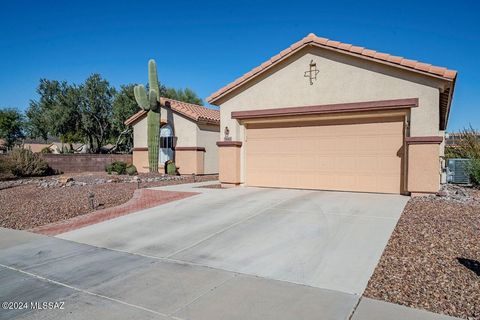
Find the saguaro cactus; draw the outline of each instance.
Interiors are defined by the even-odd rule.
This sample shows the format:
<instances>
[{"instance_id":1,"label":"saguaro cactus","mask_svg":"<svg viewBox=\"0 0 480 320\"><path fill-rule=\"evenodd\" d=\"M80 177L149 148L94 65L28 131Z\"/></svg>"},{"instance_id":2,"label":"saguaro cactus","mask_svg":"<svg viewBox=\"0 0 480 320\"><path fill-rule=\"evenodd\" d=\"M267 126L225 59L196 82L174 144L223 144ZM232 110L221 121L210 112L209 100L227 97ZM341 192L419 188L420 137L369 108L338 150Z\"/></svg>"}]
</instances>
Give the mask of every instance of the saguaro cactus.
<instances>
[{"instance_id":1,"label":"saguaro cactus","mask_svg":"<svg viewBox=\"0 0 480 320\"><path fill-rule=\"evenodd\" d=\"M159 151L160 121L160 105L159 101L160 99L156 63L152 58L148 63L149 85L149 91L148 96L143 85L138 85L134 87L134 93L136 101L142 109L148 111L147 120L147 134L149 169L150 172L158 172Z\"/></svg>"}]
</instances>

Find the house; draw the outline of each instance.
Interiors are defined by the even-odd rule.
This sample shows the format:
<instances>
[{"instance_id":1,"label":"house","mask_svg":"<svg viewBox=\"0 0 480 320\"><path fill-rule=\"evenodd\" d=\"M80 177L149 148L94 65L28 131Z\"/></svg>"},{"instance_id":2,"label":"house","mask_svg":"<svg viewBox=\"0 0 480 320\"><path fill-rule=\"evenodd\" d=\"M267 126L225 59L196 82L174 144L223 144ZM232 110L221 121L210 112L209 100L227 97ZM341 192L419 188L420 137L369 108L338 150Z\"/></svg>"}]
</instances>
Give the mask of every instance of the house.
<instances>
[{"instance_id":1,"label":"house","mask_svg":"<svg viewBox=\"0 0 480 320\"><path fill-rule=\"evenodd\" d=\"M88 146L83 143L71 143L73 144L58 142L60 141L55 141L47 143L41 143L34 139L30 139L24 141L19 147L30 150L35 153L45 152L44 149L50 150L46 153L56 154L71 153L88 153Z\"/></svg>"},{"instance_id":2,"label":"house","mask_svg":"<svg viewBox=\"0 0 480 320\"><path fill-rule=\"evenodd\" d=\"M8 149L6 143L6 141L2 139L0 139L0 154L2 154L6 153Z\"/></svg>"},{"instance_id":3,"label":"house","mask_svg":"<svg viewBox=\"0 0 480 320\"><path fill-rule=\"evenodd\" d=\"M462 132L454 132L450 133L446 133L445 136L445 145L448 146L453 147L457 147L464 137L466 135ZM479 133L478 131L474 133L474 135L479 142L480 140L480 131Z\"/></svg>"},{"instance_id":4,"label":"house","mask_svg":"<svg viewBox=\"0 0 480 320\"><path fill-rule=\"evenodd\" d=\"M42 153L42 152L54 154L59 154L63 153L62 150L66 152L68 151L68 145L61 145L63 144L59 142L45 143L35 143L37 142L28 143L24 142L21 146L23 149L27 149L30 150L35 153Z\"/></svg>"},{"instance_id":5,"label":"house","mask_svg":"<svg viewBox=\"0 0 480 320\"><path fill-rule=\"evenodd\" d=\"M159 167L163 170L165 162L169 160L174 160L180 174L209 174L218 173L218 148L216 144L218 140L220 128L220 111L201 106L165 98L160 98L161 112ZM141 110L125 121L125 125L132 125L134 137L133 162L139 172L149 172L148 157L147 132L147 111Z\"/></svg>"},{"instance_id":6,"label":"house","mask_svg":"<svg viewBox=\"0 0 480 320\"><path fill-rule=\"evenodd\" d=\"M221 129L225 134L217 144L219 148L219 172L221 184L254 186L406 194L434 193L439 190L443 167L444 139L457 73L451 70L319 37L310 34L208 97L207 102L220 107Z\"/></svg>"},{"instance_id":7,"label":"house","mask_svg":"<svg viewBox=\"0 0 480 320\"><path fill-rule=\"evenodd\" d=\"M103 153L108 153L112 152L112 151L115 147L115 145L110 143L109 143L101 147L100 148L100 152Z\"/></svg>"},{"instance_id":8,"label":"house","mask_svg":"<svg viewBox=\"0 0 480 320\"><path fill-rule=\"evenodd\" d=\"M87 144L81 143L73 143L72 146L73 153L79 154L77 153L84 154L85 154L89 152L89 147ZM70 150L69 147L68 150Z\"/></svg>"},{"instance_id":9,"label":"house","mask_svg":"<svg viewBox=\"0 0 480 320\"><path fill-rule=\"evenodd\" d=\"M30 150L31 151L35 153L39 153L43 151L41 150L48 149L49 149L51 153L54 153L55 147L52 148L53 144L51 143L24 143L20 146L24 149Z\"/></svg>"}]
</instances>

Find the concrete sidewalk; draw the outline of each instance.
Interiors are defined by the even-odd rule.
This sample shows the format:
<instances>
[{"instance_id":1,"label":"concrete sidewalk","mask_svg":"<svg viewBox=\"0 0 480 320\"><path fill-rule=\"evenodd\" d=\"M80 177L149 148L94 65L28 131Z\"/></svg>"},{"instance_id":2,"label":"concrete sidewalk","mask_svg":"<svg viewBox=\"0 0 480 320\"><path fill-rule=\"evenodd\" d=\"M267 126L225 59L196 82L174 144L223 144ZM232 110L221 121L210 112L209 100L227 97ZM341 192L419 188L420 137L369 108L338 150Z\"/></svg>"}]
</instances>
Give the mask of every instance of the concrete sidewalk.
<instances>
[{"instance_id":1,"label":"concrete sidewalk","mask_svg":"<svg viewBox=\"0 0 480 320\"><path fill-rule=\"evenodd\" d=\"M0 310L0 319L189 319L194 320L239 319L279 319L351 319L361 320L384 319L454 319L443 316L368 299L361 299L356 295L322 289L216 269L98 248L65 240L19 231L0 228L0 302L63 302L63 309L43 310Z\"/></svg>"}]
</instances>

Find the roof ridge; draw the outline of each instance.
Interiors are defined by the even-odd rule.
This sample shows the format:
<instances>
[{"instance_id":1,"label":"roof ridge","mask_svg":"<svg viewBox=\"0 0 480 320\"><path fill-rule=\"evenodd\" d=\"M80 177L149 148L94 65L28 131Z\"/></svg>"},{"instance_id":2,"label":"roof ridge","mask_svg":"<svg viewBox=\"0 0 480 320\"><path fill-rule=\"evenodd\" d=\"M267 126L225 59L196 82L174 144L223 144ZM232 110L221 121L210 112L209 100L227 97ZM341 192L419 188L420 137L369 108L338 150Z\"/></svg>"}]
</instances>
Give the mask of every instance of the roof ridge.
<instances>
[{"instance_id":1,"label":"roof ridge","mask_svg":"<svg viewBox=\"0 0 480 320\"><path fill-rule=\"evenodd\" d=\"M162 99L177 102L175 103L185 104L197 107L205 108L206 109L211 109L204 106L192 103L186 102L179 100L174 99L165 97L160 97L160 99ZM214 110L213 108L212 110Z\"/></svg>"},{"instance_id":2,"label":"roof ridge","mask_svg":"<svg viewBox=\"0 0 480 320\"><path fill-rule=\"evenodd\" d=\"M429 75L444 78L448 80L455 80L458 71L447 69L446 67L434 66L430 64L417 61L372 50L366 48L321 37L319 37L313 33L309 33L308 35L290 46L263 63L207 97L207 102L211 103L221 96L235 87L248 80L285 57L312 43L318 46L339 51L357 56L400 67L404 67L415 72L420 72Z\"/></svg>"},{"instance_id":3,"label":"roof ridge","mask_svg":"<svg viewBox=\"0 0 480 320\"><path fill-rule=\"evenodd\" d=\"M207 107L170 98L160 97L160 102L165 108L167 101L170 108L180 114L195 121L203 120L208 122L215 123L220 123L220 114L219 110ZM126 120L124 123L128 125L133 123L140 119L148 113L144 110L139 110L139 111Z\"/></svg>"}]
</instances>

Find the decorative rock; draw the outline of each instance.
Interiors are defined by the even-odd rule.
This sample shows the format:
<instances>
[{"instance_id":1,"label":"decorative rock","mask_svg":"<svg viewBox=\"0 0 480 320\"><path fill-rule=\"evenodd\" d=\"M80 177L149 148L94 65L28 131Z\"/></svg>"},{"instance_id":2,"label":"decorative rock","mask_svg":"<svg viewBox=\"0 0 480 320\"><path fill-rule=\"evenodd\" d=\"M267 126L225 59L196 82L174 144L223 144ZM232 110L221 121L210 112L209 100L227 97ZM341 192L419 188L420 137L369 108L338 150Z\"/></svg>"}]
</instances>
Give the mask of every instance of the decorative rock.
<instances>
[{"instance_id":1,"label":"decorative rock","mask_svg":"<svg viewBox=\"0 0 480 320\"><path fill-rule=\"evenodd\" d=\"M65 184L74 180L73 177L69 176L61 176L58 178L58 182L63 185L65 185Z\"/></svg>"}]
</instances>

